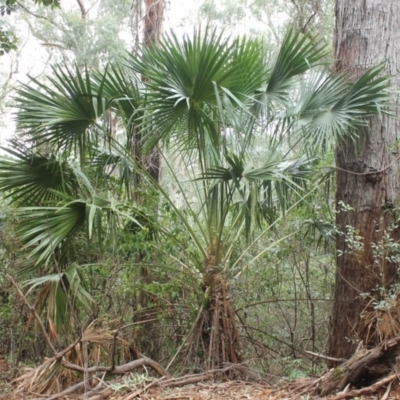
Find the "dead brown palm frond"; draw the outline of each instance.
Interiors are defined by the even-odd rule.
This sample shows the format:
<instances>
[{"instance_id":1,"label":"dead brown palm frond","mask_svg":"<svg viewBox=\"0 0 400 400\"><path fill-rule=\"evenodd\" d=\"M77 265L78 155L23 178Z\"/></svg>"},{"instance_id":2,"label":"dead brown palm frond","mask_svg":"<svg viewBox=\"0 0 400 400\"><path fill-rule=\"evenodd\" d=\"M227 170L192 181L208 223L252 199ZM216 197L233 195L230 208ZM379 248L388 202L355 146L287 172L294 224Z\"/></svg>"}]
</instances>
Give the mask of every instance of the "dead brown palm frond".
<instances>
[{"instance_id":1,"label":"dead brown palm frond","mask_svg":"<svg viewBox=\"0 0 400 400\"><path fill-rule=\"evenodd\" d=\"M112 365L112 354L114 348L114 354L118 354L119 358L126 361L124 356L126 348L129 348L129 343L118 336L118 331L111 329L110 325L113 325L113 322L107 322L95 320L83 332L81 340L65 357L68 361L77 365L83 366L84 355L83 355L81 343L86 341L88 344L88 360L90 364L98 364L101 362Z\"/></svg>"},{"instance_id":2,"label":"dead brown palm frond","mask_svg":"<svg viewBox=\"0 0 400 400\"><path fill-rule=\"evenodd\" d=\"M81 340L93 343L103 344L108 343L111 339L112 341L114 336L108 324L100 321L95 320L87 327L83 333Z\"/></svg>"},{"instance_id":3,"label":"dead brown palm frond","mask_svg":"<svg viewBox=\"0 0 400 400\"><path fill-rule=\"evenodd\" d=\"M42 364L35 368L25 368L25 374L15 379L14 382L17 383L17 393L37 393L42 394L59 392L63 386L62 377L64 370L60 362L53 358L45 359L45 360Z\"/></svg>"},{"instance_id":4,"label":"dead brown palm frond","mask_svg":"<svg viewBox=\"0 0 400 400\"><path fill-rule=\"evenodd\" d=\"M83 366L83 357L82 353L81 348L79 345L75 345L68 353L66 353L64 357L66 361L76 365Z\"/></svg>"},{"instance_id":5,"label":"dead brown palm frond","mask_svg":"<svg viewBox=\"0 0 400 400\"><path fill-rule=\"evenodd\" d=\"M125 358L124 356L128 343L116 335L117 331L113 331L109 326L109 323L94 321L89 326L83 333L81 341L71 348L71 350L64 355L63 359L72 365L83 367L85 358L82 348L82 342L87 342L88 351L87 358L89 362L89 367L101 364L112 365L113 352L121 359ZM22 375L13 381L17 384L17 393L33 393L38 394L57 393L77 382L81 381L82 377L72 370L63 366L62 361L52 357L44 360L44 362L35 368L25 368Z\"/></svg>"},{"instance_id":6,"label":"dead brown palm frond","mask_svg":"<svg viewBox=\"0 0 400 400\"><path fill-rule=\"evenodd\" d=\"M24 368L25 373L14 380L17 385L16 393L28 393L43 394L58 393L64 388L68 387L79 380L79 377L71 370L66 368L62 365L61 360L57 360L53 357L51 358L46 358L43 363L35 368Z\"/></svg>"},{"instance_id":7,"label":"dead brown palm frond","mask_svg":"<svg viewBox=\"0 0 400 400\"><path fill-rule=\"evenodd\" d=\"M371 309L372 305L372 299L362 314L362 317L355 329L355 330L360 337L365 337L365 344L376 346L384 340L392 338L400 333L400 295L397 295L395 298L382 307Z\"/></svg>"}]
</instances>

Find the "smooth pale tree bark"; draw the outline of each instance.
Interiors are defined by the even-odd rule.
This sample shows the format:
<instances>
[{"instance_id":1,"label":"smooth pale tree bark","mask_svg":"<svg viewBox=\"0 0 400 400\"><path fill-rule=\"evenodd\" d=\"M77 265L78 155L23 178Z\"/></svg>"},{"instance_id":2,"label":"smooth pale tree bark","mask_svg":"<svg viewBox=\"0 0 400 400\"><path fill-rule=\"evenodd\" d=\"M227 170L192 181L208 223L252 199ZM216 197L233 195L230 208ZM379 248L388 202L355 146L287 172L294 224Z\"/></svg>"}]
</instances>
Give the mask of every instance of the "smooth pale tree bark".
<instances>
[{"instance_id":1,"label":"smooth pale tree bark","mask_svg":"<svg viewBox=\"0 0 400 400\"><path fill-rule=\"evenodd\" d=\"M400 122L390 116L368 120L368 128L360 132L360 139L358 143L348 140L339 144L336 153L337 177L337 187L336 198L338 210L336 222L339 230L345 233L351 226L360 237L360 249L355 249L348 237L342 234L337 235L337 268L331 334L329 342L329 356L341 358L350 358L359 340L363 340L365 345L374 345L380 339L376 332L379 320L372 327L372 331L366 328L365 319L360 315L373 309L372 299L381 300L387 296L388 290L396 279L397 266L374 253L373 244L382 243L382 237L386 231L395 240L399 237L398 229L391 230L400 201L400 152L398 142L400 135ZM393 75L392 84L394 89L398 90L400 86L399 64L400 36L400 0L336 0L336 22L335 51L336 67L338 71L347 71L353 79L358 78L367 68L387 60L386 73ZM352 210L343 210L341 203L351 206ZM399 110L394 110L394 114L399 117Z\"/></svg>"}]
</instances>

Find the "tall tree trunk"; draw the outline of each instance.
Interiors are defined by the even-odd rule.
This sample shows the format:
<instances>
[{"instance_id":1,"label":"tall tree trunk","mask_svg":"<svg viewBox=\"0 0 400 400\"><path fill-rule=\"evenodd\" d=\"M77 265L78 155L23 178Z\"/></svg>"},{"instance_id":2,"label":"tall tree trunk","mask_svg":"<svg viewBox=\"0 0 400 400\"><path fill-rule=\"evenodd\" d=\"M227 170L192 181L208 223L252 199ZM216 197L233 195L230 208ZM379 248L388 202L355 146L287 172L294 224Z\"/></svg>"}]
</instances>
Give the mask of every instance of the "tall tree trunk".
<instances>
[{"instance_id":1,"label":"tall tree trunk","mask_svg":"<svg viewBox=\"0 0 400 400\"><path fill-rule=\"evenodd\" d=\"M135 318L135 322L142 321L142 326L143 330L136 335L136 343L141 351L155 359L160 355L160 349L149 338L149 331L154 333L161 328L154 320L162 311L162 307L154 296L142 290L138 293L137 304L139 310L136 314ZM144 46L153 46L159 43L162 31L162 24L164 16L164 0L144 0L145 11L143 37ZM160 156L157 148L154 148L150 154L143 154L141 146L141 133L140 128L134 127L132 134L132 153L135 158L155 181L159 183L160 173ZM153 276L147 266L140 266L140 273L141 283L145 285L153 282ZM146 256L146 252L139 252L138 257L138 262L144 262ZM145 204L145 199L140 193L136 198L137 203ZM141 185L140 176L136 176L136 185ZM157 206L154 211L155 216L158 211Z\"/></svg>"},{"instance_id":2,"label":"tall tree trunk","mask_svg":"<svg viewBox=\"0 0 400 400\"><path fill-rule=\"evenodd\" d=\"M164 15L164 0L145 0L145 11L144 34L144 42L146 46L155 45L159 43L162 31L162 26Z\"/></svg>"},{"instance_id":3,"label":"tall tree trunk","mask_svg":"<svg viewBox=\"0 0 400 400\"><path fill-rule=\"evenodd\" d=\"M385 232L395 239L399 237L397 229L391 229L394 222L396 208L400 202L399 148L397 142L400 125L395 119L384 116L370 119L368 128L360 132L360 139L357 144L348 139L339 144L336 153L337 177L337 187L336 198L338 210L336 224L342 233L354 229L356 242L349 240L349 236L337 234L337 267L331 333L329 343L329 355L339 358L349 358L354 351L357 341L362 340L368 345L379 339L378 335L373 335L365 326L361 314L370 311L373 305L371 299L382 300L391 284L395 281L397 266L374 253L373 244L381 243ZM400 0L336 0L336 28L335 45L336 67L338 71L348 71L352 79L358 78L367 68L387 60L386 73L393 75L398 74L400 66L397 62L397 53L400 40ZM400 75L393 76L392 83L396 89L400 86ZM341 206L341 202L345 205L351 206L351 209ZM353 245L359 243L359 248Z\"/></svg>"},{"instance_id":4,"label":"tall tree trunk","mask_svg":"<svg viewBox=\"0 0 400 400\"><path fill-rule=\"evenodd\" d=\"M159 42L161 37L164 14L164 6L165 8L164 0L145 0L144 37L144 46L150 46L157 45ZM157 182L159 181L160 165L160 156L158 151L156 148L152 150L151 154L145 156L142 160L143 165L151 177Z\"/></svg>"}]
</instances>

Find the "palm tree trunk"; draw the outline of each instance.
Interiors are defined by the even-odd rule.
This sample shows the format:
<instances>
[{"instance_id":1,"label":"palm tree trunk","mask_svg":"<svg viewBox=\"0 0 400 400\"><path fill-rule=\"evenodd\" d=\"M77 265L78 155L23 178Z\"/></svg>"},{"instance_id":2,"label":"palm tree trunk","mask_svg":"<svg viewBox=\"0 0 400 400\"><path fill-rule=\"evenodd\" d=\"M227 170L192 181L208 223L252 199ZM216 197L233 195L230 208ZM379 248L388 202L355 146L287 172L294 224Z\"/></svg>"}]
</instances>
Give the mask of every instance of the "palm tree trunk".
<instances>
[{"instance_id":1,"label":"palm tree trunk","mask_svg":"<svg viewBox=\"0 0 400 400\"><path fill-rule=\"evenodd\" d=\"M396 209L400 203L400 169L398 143L399 121L385 116L381 119L375 118L369 120L368 132L360 132L361 137L358 143L348 140L340 143L336 151L337 175L337 186L336 201L338 205L337 222L338 229L342 232L348 231L350 226L359 237L359 247L356 251L352 245L358 245L343 234L339 234L337 240L337 268L331 331L329 342L329 355L338 358L349 358L360 340L372 345L372 337L364 326L361 314L372 307L371 297L379 301L385 298L388 290L397 278L397 266L387 258L378 256L372 245L382 242L383 235L387 233L395 241L399 238L398 228L392 229L396 219ZM393 76L392 81L397 89L400 84L400 76L396 75L400 67L397 63L397 45L400 41L400 2L396 0L336 0L336 68L340 71L348 71L355 80L368 68L388 59L386 72ZM340 210L342 203L351 207ZM399 116L398 108L394 111Z\"/></svg>"},{"instance_id":2,"label":"palm tree trunk","mask_svg":"<svg viewBox=\"0 0 400 400\"><path fill-rule=\"evenodd\" d=\"M239 336L234 313L230 303L227 283L223 272L211 268L207 272L204 285L209 292L209 298L208 307L206 307L204 316L207 324L203 323L202 336L204 342L204 346L208 351L208 369L220 368L224 363L239 363L241 360L239 344Z\"/></svg>"},{"instance_id":3,"label":"palm tree trunk","mask_svg":"<svg viewBox=\"0 0 400 400\"><path fill-rule=\"evenodd\" d=\"M205 301L200 309L198 317L191 332L193 333L189 339L189 344L186 359L190 360L192 365L202 369L215 369L220 368L227 363L235 364L241 362L239 339L239 335L234 312L230 302L229 289L224 272L215 265L215 257L211 256L208 261L203 280L203 284L202 288L205 296Z\"/></svg>"}]
</instances>

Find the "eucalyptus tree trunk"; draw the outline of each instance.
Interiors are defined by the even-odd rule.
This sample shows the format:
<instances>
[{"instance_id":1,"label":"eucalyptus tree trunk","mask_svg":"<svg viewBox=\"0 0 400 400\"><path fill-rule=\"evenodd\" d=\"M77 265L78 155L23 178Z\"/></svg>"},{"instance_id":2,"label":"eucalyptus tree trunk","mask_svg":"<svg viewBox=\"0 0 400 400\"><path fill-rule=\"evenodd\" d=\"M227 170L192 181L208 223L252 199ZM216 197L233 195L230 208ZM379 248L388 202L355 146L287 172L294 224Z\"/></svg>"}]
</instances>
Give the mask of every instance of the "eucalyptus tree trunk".
<instances>
[{"instance_id":1,"label":"eucalyptus tree trunk","mask_svg":"<svg viewBox=\"0 0 400 400\"><path fill-rule=\"evenodd\" d=\"M138 311L136 309L135 322L142 322L142 326L143 330L137 333L135 338L136 344L140 350L156 360L160 354L160 348L150 340L149 332L155 332L160 329L160 324L155 320L158 314L162 312L162 308L158 300L152 295L142 290L138 294L137 301ZM144 0L144 4L145 14L144 19L143 42L143 46L156 46L160 40L162 29L162 25L164 14L164 0ZM139 127L134 127L131 134L132 146L132 153L136 160L149 175L157 182L159 182L160 174L160 156L157 148L153 149L150 154L143 154L141 146L141 132ZM143 285L150 284L153 280L152 271L146 266L140 266L140 278ZM145 198L140 194L134 196L139 204L145 204ZM146 257L146 252L138 251L138 261L143 262ZM136 182L137 186L141 186L140 176L136 176ZM155 217L158 212L157 206L154 210Z\"/></svg>"},{"instance_id":2,"label":"eucalyptus tree trunk","mask_svg":"<svg viewBox=\"0 0 400 400\"><path fill-rule=\"evenodd\" d=\"M144 0L144 12L143 35L143 46L151 47L152 46L157 46L161 38L165 4L163 0ZM140 128L134 127L131 133L131 142L132 154L136 160L156 182L159 182L160 174L160 156L158 151L155 147L150 154L142 155L141 140L142 140ZM136 178L138 186L140 183L140 178L138 175ZM143 82L146 79L142 78Z\"/></svg>"},{"instance_id":3,"label":"eucalyptus tree trunk","mask_svg":"<svg viewBox=\"0 0 400 400\"><path fill-rule=\"evenodd\" d=\"M368 321L373 323L367 326L366 315L373 310L374 302L387 299L388 290L397 278L397 266L387 258L391 253L390 245L385 248L386 253L378 255L374 244L383 244L383 236L387 234L396 241L399 237L398 229L394 227L397 209L400 202L400 171L398 137L400 130L400 122L387 116L372 118L368 121L368 129L361 130L358 142L346 140L339 144L336 151L337 181L336 199L338 212L336 222L339 230L349 235L337 234L337 267L331 331L329 343L329 356L349 359L360 339L367 345L373 345L389 333L382 330L379 319ZM349 72L351 79L357 79L367 68L387 60L386 73L393 75L392 82L394 89L398 90L400 85L398 54L400 43L400 0L336 0L336 23L335 48L336 70ZM399 110L393 111L399 118Z\"/></svg>"},{"instance_id":4,"label":"eucalyptus tree trunk","mask_svg":"<svg viewBox=\"0 0 400 400\"><path fill-rule=\"evenodd\" d=\"M157 45L160 41L162 30L162 26L164 15L164 6L165 8L164 0L145 0L145 9L144 32L144 46L150 46ZM155 181L159 182L160 166L160 156L157 149L153 149L151 153L145 157L144 157L142 161L146 170Z\"/></svg>"},{"instance_id":5,"label":"eucalyptus tree trunk","mask_svg":"<svg viewBox=\"0 0 400 400\"><path fill-rule=\"evenodd\" d=\"M156 45L159 43L162 31L162 27L164 15L164 6L165 8L164 0L145 0L145 10L144 33L144 39L145 45Z\"/></svg>"}]
</instances>

